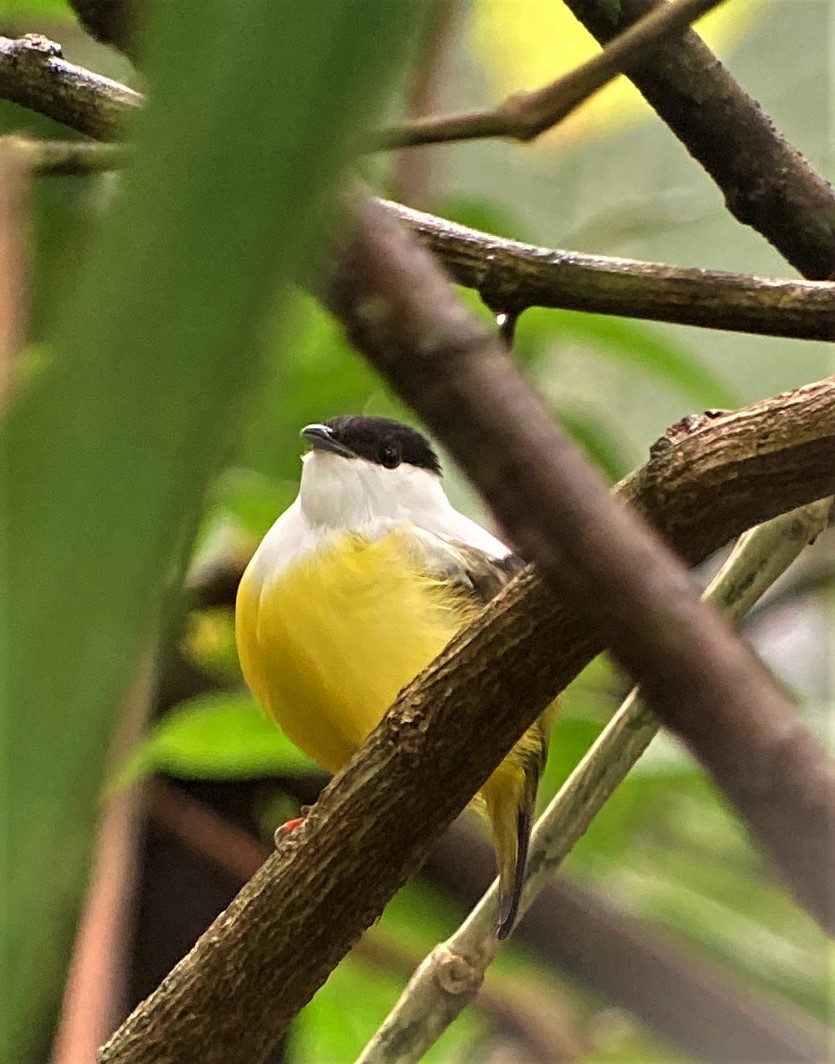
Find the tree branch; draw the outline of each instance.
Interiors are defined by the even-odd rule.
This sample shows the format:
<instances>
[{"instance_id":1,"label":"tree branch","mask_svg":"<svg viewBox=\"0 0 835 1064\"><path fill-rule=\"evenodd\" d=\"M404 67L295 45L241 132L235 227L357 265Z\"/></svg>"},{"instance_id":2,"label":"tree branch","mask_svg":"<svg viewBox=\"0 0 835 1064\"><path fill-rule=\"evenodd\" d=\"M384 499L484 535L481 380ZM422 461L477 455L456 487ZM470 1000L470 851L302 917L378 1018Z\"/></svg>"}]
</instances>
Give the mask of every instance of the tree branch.
<instances>
[{"instance_id":1,"label":"tree branch","mask_svg":"<svg viewBox=\"0 0 835 1064\"><path fill-rule=\"evenodd\" d=\"M617 1006L629 1009L658 1034L700 1059L726 1064L732 1060L768 1061L777 1064L819 1064L826 1056L827 1034L805 1015L783 1008L777 1016L768 995L737 984L730 976L661 941L650 929L615 913L585 890L553 876L544 891L532 903L531 916L520 922L515 939ZM252 835L229 823L173 786L157 781L151 788L151 818L192 850L244 882L256 873L272 852ZM474 905L493 876L494 858L484 834L460 818L435 846L421 874L468 908ZM477 1006L501 1013L503 1002L490 993L490 973L477 998ZM528 932L533 920L558 930L543 949L543 936ZM352 954L362 957L370 936L365 934ZM535 1027L535 1018L524 1008L522 1022ZM543 1058L551 1062L560 1057L553 1050ZM402 972L406 976L416 968L416 960ZM565 926L567 908L571 911L570 930Z\"/></svg>"},{"instance_id":2,"label":"tree branch","mask_svg":"<svg viewBox=\"0 0 835 1064\"><path fill-rule=\"evenodd\" d=\"M807 278L835 278L835 194L831 187L777 131L770 119L734 80L692 30L654 49L651 64L628 72L631 79L660 116L721 188L729 210L739 221L756 229ZM565 0L570 9L604 46L643 16L664 5L658 0L599 0ZM75 0L88 26L93 24L99 38L124 47L108 19L108 10L122 8L127 0ZM0 94L3 81L2 42L0 38Z\"/></svg>"},{"instance_id":3,"label":"tree branch","mask_svg":"<svg viewBox=\"0 0 835 1064\"><path fill-rule=\"evenodd\" d=\"M99 140L119 139L124 133L126 116L135 111L143 102L142 96L123 85L65 61L62 57L61 46L37 34L30 34L16 40L0 36L0 98L45 115L80 132Z\"/></svg>"},{"instance_id":4,"label":"tree branch","mask_svg":"<svg viewBox=\"0 0 835 1064\"><path fill-rule=\"evenodd\" d=\"M723 0L676 0L650 12L607 45L602 52L554 81L534 91L514 93L494 108L465 113L405 120L370 135L371 150L385 150L466 140L502 137L527 142L556 125L594 94L626 70L650 56L662 41L684 31L693 22L718 5Z\"/></svg>"},{"instance_id":5,"label":"tree branch","mask_svg":"<svg viewBox=\"0 0 835 1064\"><path fill-rule=\"evenodd\" d=\"M527 723L603 648L603 636L583 627L574 610L563 605L529 570L403 696L354 761L334 779L304 821L154 994L138 1007L100 1054L100 1064L186 1064L198 1058L206 1064L225 1064L231 1051L254 1062L270 1047L400 885L420 865L432 843L461 810ZM648 464L619 485L618 496L644 512L688 562L695 564L744 529L831 493L835 462L835 378L717 417L694 418L675 428L654 446Z\"/></svg>"},{"instance_id":6,"label":"tree branch","mask_svg":"<svg viewBox=\"0 0 835 1064\"><path fill-rule=\"evenodd\" d=\"M618 1007L632 1012L661 1037L681 1047L690 1058L715 1064L818 1064L827 1059L831 1039L828 1028L766 993L760 994L718 965L696 955L642 921L629 918L599 895L572 883L567 877L556 875L541 893L514 934L533 955L557 966L565 975ZM459 820L435 848L426 866L433 882L469 904L475 904L494 873L489 841L475 837Z\"/></svg>"},{"instance_id":7,"label":"tree branch","mask_svg":"<svg viewBox=\"0 0 835 1064\"><path fill-rule=\"evenodd\" d=\"M727 207L738 221L755 229L779 250L806 278L835 278L835 191L785 139L757 103L748 96L692 30L681 36L668 41L653 53L652 61L628 72L629 77L666 124L722 190ZM660 0L565 0L566 4L602 45L607 43L640 18L664 4Z\"/></svg>"},{"instance_id":8,"label":"tree branch","mask_svg":"<svg viewBox=\"0 0 835 1064\"><path fill-rule=\"evenodd\" d=\"M191 849L244 883L251 878L271 855L272 849L243 829L229 822L176 787L157 780L151 790L150 814L154 822ZM573 1060L580 1048L580 1039L566 1015L537 1020L526 992L529 988L512 986L498 976L498 981L488 979L479 997L478 1006L493 1018L495 1026L531 1049L537 1059L553 1064ZM356 944L351 957L394 972L402 978L407 978L421 957L402 948L375 929L370 929ZM540 1013L562 1012L553 993L536 995Z\"/></svg>"},{"instance_id":9,"label":"tree branch","mask_svg":"<svg viewBox=\"0 0 835 1064\"><path fill-rule=\"evenodd\" d=\"M408 1064L419 1061L478 992L487 969L501 946L494 933L498 891L495 882L458 930L422 961L395 1005L358 1060L358 1064ZM551 879L555 871L659 731L661 721L641 702L639 688L634 689L572 772L536 824L531 841L520 913L524 914ZM783 515L744 534L703 596L731 619L737 623L800 554L828 525L834 503L831 497Z\"/></svg>"},{"instance_id":10,"label":"tree branch","mask_svg":"<svg viewBox=\"0 0 835 1064\"><path fill-rule=\"evenodd\" d=\"M485 302L494 309L519 312L533 306L584 311L745 332L824 340L835 340L835 283L774 280L718 271L679 268L658 264L538 247L480 232L391 202L383 202L386 209L403 221L438 258L457 283L478 290Z\"/></svg>"},{"instance_id":11,"label":"tree branch","mask_svg":"<svg viewBox=\"0 0 835 1064\"><path fill-rule=\"evenodd\" d=\"M538 247L476 231L393 203L385 203L386 209L398 215L443 262L457 284L477 289L491 308L515 313L536 306L610 314L728 330L820 340L835 340L835 284L765 279L724 272L689 269ZM60 54L60 46L49 42L0 38L0 96L101 140L118 140L124 130L124 118L144 101L138 93L91 72L51 58L52 49ZM91 173L122 165L130 155L128 147L37 141L17 136L15 144L37 173ZM22 69L14 57L19 53L29 57Z\"/></svg>"}]
</instances>

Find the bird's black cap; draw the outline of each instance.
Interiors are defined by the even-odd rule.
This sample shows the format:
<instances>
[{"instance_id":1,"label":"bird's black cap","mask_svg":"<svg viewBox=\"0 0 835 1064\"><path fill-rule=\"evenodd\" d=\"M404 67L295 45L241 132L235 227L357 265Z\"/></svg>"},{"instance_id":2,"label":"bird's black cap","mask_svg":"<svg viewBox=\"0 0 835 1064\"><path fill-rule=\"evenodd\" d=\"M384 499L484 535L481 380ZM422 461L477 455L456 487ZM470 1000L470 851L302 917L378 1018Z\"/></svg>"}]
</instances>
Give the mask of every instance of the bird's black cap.
<instances>
[{"instance_id":1,"label":"bird's black cap","mask_svg":"<svg viewBox=\"0 0 835 1064\"><path fill-rule=\"evenodd\" d=\"M438 457L426 438L417 430L392 419L354 415L345 415L330 419L322 425L311 425L302 430L302 434L314 448L330 450L341 454L365 459L388 468L393 468L403 462L441 475L441 467Z\"/></svg>"}]
</instances>

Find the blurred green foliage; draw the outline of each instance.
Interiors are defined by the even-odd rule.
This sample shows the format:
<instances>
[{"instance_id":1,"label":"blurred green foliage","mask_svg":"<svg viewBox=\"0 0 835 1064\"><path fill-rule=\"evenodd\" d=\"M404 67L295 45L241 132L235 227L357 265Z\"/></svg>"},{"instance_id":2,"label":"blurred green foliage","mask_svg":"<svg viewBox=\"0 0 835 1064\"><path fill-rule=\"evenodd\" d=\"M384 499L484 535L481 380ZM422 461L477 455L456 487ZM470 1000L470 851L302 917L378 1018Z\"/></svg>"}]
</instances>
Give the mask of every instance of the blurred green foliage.
<instances>
[{"instance_id":1,"label":"blurred green foliage","mask_svg":"<svg viewBox=\"0 0 835 1064\"><path fill-rule=\"evenodd\" d=\"M68 21L74 21L74 15L67 0L6 0L7 6L3 14L12 19L16 19L24 17L28 19L41 16Z\"/></svg>"},{"instance_id":2,"label":"blurred green foliage","mask_svg":"<svg viewBox=\"0 0 835 1064\"><path fill-rule=\"evenodd\" d=\"M8 943L2 1060L35 1060L45 1051L84 881L107 741L165 590L194 534L207 482L226 456L261 369L264 322L278 318L282 337L293 335L282 313L288 282L314 228L316 199L339 169L355 122L367 112L394 64L415 6L376 3L305 5L249 0L244 5L204 4L195 26L188 4L163 4L149 34L147 71L152 101L137 122L137 159L91 242L51 334L53 356L44 370L19 388L2 429L10 473L3 532L10 560L7 599L14 621L6 645L11 666L4 710L15 755L8 763L9 820L16 873L4 911ZM330 75L323 78L309 57L331 55Z\"/></svg>"},{"instance_id":3,"label":"blurred green foliage","mask_svg":"<svg viewBox=\"0 0 835 1064\"><path fill-rule=\"evenodd\" d=\"M125 785L142 776L156 771L188 779L218 779L291 774L314 770L317 766L291 743L265 716L261 709L251 697L242 693L220 693L212 695L199 696L180 704L153 728L147 740L135 750L123 766L116 781L117 785Z\"/></svg>"}]
</instances>

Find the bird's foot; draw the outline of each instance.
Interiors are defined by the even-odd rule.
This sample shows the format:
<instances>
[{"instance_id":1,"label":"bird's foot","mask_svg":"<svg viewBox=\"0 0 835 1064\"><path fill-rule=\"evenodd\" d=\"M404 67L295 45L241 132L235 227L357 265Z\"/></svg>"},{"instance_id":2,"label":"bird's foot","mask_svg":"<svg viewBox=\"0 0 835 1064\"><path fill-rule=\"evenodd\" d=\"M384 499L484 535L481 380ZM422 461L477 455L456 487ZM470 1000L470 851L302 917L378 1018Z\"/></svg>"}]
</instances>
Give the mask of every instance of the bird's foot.
<instances>
[{"instance_id":1,"label":"bird's foot","mask_svg":"<svg viewBox=\"0 0 835 1064\"><path fill-rule=\"evenodd\" d=\"M277 827L274 833L274 842L276 849L303 821L305 817L299 817L290 820Z\"/></svg>"},{"instance_id":2,"label":"bird's foot","mask_svg":"<svg viewBox=\"0 0 835 1064\"><path fill-rule=\"evenodd\" d=\"M289 820L275 829L274 836L274 844L276 848L291 835L294 830L303 822L310 806L303 806L301 811L302 815L296 818Z\"/></svg>"}]
</instances>

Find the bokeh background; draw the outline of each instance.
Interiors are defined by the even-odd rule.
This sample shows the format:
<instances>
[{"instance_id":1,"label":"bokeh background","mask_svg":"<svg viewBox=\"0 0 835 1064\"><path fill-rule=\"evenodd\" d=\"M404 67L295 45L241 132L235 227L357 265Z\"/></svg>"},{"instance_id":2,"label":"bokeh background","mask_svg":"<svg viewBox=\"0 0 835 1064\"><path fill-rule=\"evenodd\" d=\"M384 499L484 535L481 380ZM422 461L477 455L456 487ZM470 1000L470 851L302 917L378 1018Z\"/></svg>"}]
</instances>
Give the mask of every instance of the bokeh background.
<instances>
[{"instance_id":1,"label":"bokeh background","mask_svg":"<svg viewBox=\"0 0 835 1064\"><path fill-rule=\"evenodd\" d=\"M111 756L107 794L123 819L97 838L98 859L119 898L100 943L82 963L98 972L100 1001L76 997L75 1010L118 1014L153 988L256 866L276 826L314 798L323 777L267 723L242 687L234 652L231 605L236 571L297 489L301 426L347 411L409 417L311 298L295 294L268 344L269 364L256 400L239 417L234 444L205 501L184 595L173 593L151 689L135 696L123 733L145 732L137 748L126 738ZM564 877L587 911L600 917L597 937L577 941L574 957L556 956L520 933L499 956L482 1001L467 1010L427 1058L432 1061L682 1062L706 1057L688 1027L711 1022L710 1015L677 1024L664 1015L696 1008L686 988L692 978L747 1016L819 1035L831 1020L830 952L819 929L789 901L714 788L678 744L661 735L625 781L564 864ZM620 85L532 147L491 142L434 148L370 161L364 166L382 191L466 224L545 246L772 276L792 275L775 251L729 216L715 187L646 106ZM740 405L834 372L833 350L826 345L532 309L519 322L516 353L562 423L613 482L643 460L652 441L686 413ZM298 1018L274 1059L296 1064L352 1061L390 1007L415 965L465 914L464 893L443 871L443 854L395 898L380 921ZM830 75L835 7L829 0L735 0L710 19L708 38L737 78L821 173L834 171ZM553 0L451 0L414 55L429 77L427 97L438 110L465 109L544 82L592 49ZM835 701L831 615L835 570L831 532L811 548L746 624L746 634L799 701L800 711L825 742ZM118 193L119 176L38 178L31 191L32 289L29 353L35 361L69 292L95 227ZM569 690L554 735L541 801L553 794L627 691L625 680L603 659L593 663ZM141 87L128 62L85 36L62 0L4 0L0 34L40 31L62 42L68 58ZM59 127L0 102L0 133L21 129L65 137ZM645 1007L631 1011L602 975L608 966L623 966L621 983L644 987ZM489 521L463 480L450 469L449 491L460 506ZM39 1040L44 1060L59 1019L60 994L50 995ZM451 840L463 856L484 825L466 817L470 831ZM658 948L669 962L663 987L650 985ZM402 112L411 82L405 75L391 101L391 114ZM66 1011L57 1064L68 1064L71 1022ZM62 987L62 970L42 978ZM557 895L550 919L562 918ZM138 726L150 705L148 729Z\"/></svg>"}]
</instances>

